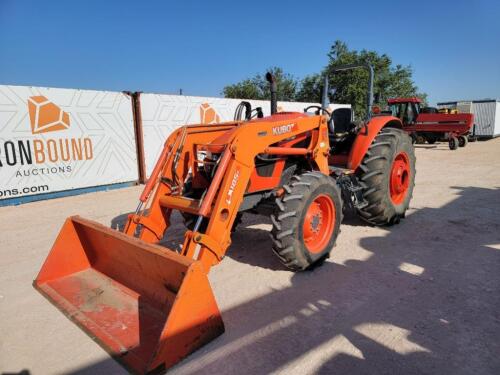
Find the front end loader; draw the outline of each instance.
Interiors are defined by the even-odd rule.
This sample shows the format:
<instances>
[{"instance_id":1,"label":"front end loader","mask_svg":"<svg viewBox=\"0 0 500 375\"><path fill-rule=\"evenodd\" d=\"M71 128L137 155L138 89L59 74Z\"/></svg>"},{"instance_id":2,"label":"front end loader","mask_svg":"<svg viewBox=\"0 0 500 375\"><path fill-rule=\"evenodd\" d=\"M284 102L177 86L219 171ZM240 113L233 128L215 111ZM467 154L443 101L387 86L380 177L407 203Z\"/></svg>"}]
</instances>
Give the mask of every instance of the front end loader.
<instances>
[{"instance_id":1,"label":"front end loader","mask_svg":"<svg viewBox=\"0 0 500 375\"><path fill-rule=\"evenodd\" d=\"M355 209L362 219L374 225L391 225L403 218L408 207L414 185L415 159L410 137L403 131L401 121L393 116L368 117L366 121L353 124L350 110L328 111L326 83L323 104L307 108L304 113L277 112L275 80L268 74L271 91L271 115L266 117L245 104L245 119L212 125L193 125L180 127L170 135L142 194L136 212L130 215L122 233L76 215L67 219L34 283L34 287L134 374L165 371L195 350L224 332L224 325L207 277L210 268L222 261L231 243L231 235L243 214L269 215L273 224L270 246L284 265L295 272L321 264L328 257L337 237L344 209ZM171 215L174 210L181 212L187 229L181 250L177 251L158 245L169 228ZM367 102L370 109L373 97L371 89Z\"/></svg>"}]
</instances>

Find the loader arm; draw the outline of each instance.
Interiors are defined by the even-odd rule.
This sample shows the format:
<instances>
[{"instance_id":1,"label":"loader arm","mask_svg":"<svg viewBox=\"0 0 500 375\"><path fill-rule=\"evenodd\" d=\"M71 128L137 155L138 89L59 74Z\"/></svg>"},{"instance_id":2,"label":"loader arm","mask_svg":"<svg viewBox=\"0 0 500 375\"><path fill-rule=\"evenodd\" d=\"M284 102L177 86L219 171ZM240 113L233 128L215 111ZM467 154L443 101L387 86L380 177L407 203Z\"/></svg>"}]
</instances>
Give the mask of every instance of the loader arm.
<instances>
[{"instance_id":1,"label":"loader arm","mask_svg":"<svg viewBox=\"0 0 500 375\"><path fill-rule=\"evenodd\" d=\"M312 116L296 114L278 114L270 117L243 123L234 123L206 126L187 126L177 130L166 142L164 150L173 150L165 161L161 172L155 180L154 193L147 210L131 215L125 228L126 234L138 237L147 242L159 242L170 225L169 220L172 210L177 210L191 213L209 220L205 233L197 230L187 231L182 249L182 255L202 263L206 272L214 265L220 262L231 243L231 230L255 166L255 158L258 154L281 155L300 155L309 161L314 169L328 174L328 163L329 143L326 117L320 116ZM184 181L189 173L194 174L197 163L204 163L196 157L201 150L216 150L222 152L214 175L201 200L195 200L181 196L182 187L176 187L169 183L175 180ZM307 147L301 148L279 147L280 142L299 136L309 132L311 141ZM185 130L186 136L182 145L177 140ZM181 155L176 164L173 156L177 152ZM219 143L222 138L225 143Z\"/></svg>"}]
</instances>

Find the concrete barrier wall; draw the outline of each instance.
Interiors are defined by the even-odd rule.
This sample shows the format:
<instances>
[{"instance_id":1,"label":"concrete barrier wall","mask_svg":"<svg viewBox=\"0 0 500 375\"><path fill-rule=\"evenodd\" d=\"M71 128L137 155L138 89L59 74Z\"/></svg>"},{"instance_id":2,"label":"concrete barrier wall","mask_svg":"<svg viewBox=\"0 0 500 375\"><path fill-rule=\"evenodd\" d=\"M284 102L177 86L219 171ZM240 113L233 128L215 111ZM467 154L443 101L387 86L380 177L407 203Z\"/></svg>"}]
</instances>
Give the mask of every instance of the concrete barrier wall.
<instances>
[{"instance_id":1,"label":"concrete barrier wall","mask_svg":"<svg viewBox=\"0 0 500 375\"><path fill-rule=\"evenodd\" d=\"M121 92L112 92L18 86L0 86L0 204L27 201L26 197L42 194L49 197L52 193L137 181L138 171L131 98Z\"/></svg>"}]
</instances>

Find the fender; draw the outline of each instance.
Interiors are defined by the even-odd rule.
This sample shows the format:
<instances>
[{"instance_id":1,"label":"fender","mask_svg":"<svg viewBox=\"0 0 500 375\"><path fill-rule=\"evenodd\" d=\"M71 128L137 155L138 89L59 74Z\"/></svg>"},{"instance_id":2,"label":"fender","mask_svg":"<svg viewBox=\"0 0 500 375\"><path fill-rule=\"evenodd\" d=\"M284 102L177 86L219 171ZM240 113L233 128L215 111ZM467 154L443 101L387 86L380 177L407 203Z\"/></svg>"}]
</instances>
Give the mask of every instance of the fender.
<instances>
[{"instance_id":1,"label":"fender","mask_svg":"<svg viewBox=\"0 0 500 375\"><path fill-rule=\"evenodd\" d=\"M402 123L398 118L390 116L382 116L378 117L373 117L363 129L358 133L348 156L347 168L354 170L358 168L370 145L382 128L387 127L393 127L402 129Z\"/></svg>"}]
</instances>

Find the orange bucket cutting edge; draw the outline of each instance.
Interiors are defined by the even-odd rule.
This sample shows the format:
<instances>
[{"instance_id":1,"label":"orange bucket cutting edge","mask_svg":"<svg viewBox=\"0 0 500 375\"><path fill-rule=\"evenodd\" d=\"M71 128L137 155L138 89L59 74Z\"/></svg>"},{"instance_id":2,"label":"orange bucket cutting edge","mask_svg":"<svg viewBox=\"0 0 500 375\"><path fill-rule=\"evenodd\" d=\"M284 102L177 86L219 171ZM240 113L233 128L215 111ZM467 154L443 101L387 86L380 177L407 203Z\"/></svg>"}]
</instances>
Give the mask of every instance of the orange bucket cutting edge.
<instances>
[{"instance_id":1,"label":"orange bucket cutting edge","mask_svg":"<svg viewBox=\"0 0 500 375\"><path fill-rule=\"evenodd\" d=\"M34 287L128 369L135 373L157 372L167 369L189 354L224 332L223 322L206 274L199 263L156 245L150 244L80 217L74 216L67 219L34 283Z\"/></svg>"}]
</instances>

